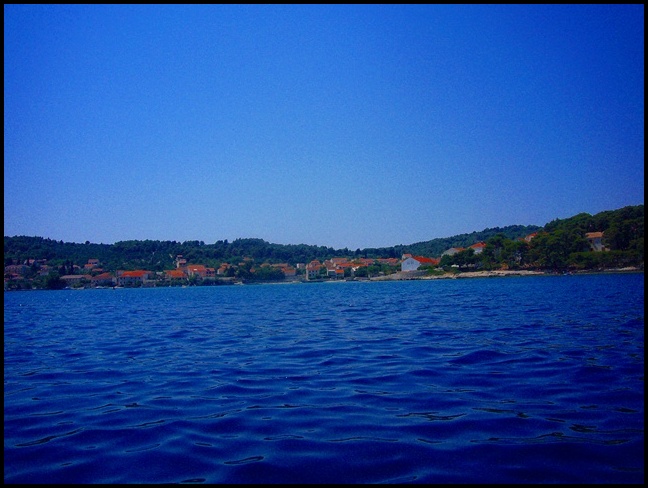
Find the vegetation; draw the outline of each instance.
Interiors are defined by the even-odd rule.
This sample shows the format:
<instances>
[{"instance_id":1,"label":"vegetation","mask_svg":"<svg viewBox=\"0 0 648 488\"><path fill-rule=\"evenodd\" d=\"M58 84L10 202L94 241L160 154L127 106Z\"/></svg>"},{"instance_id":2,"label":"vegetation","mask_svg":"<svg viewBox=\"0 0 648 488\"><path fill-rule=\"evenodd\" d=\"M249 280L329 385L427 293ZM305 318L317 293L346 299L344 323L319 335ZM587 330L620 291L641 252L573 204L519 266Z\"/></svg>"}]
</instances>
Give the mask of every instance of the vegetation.
<instances>
[{"instance_id":1,"label":"vegetation","mask_svg":"<svg viewBox=\"0 0 648 488\"><path fill-rule=\"evenodd\" d=\"M593 214L582 213L566 219L550 221L544 227L514 225L416 243L408 246L401 245L385 248L370 248L353 251L321 246L272 244L257 238L236 239L232 243L222 239L212 244L206 244L202 241L121 241L114 244L68 243L47 238L22 236L4 237L4 266L28 263L30 267L22 276L31 282L29 287L60 288L64 286L60 276L75 273L75 265L81 267L91 259L98 259L104 271L145 269L156 272L175 268L175 257L181 255L190 263L199 263L209 267L217 268L224 263L234 264L226 276L242 279L273 280L283 278L282 272L274 267L260 265L265 264L287 263L294 266L298 263L307 263L316 259L322 261L335 257L360 258L399 258L405 253L439 258L445 250L454 247L468 247L477 242L485 242L486 246L481 254L475 254L474 249L467 249L452 256L443 256L440 265L447 269L503 269L578 270L605 269L632 266L644 267L644 205L639 205ZM590 232L603 232L607 252L592 252L585 235ZM376 264L358 272L355 276L386 274L395 271L388 266ZM35 261L45 261L52 270L48 276L38 276L38 265ZM522 238L534 232L538 235L528 243ZM21 283L12 283L16 287L21 288Z\"/></svg>"},{"instance_id":2,"label":"vegetation","mask_svg":"<svg viewBox=\"0 0 648 488\"><path fill-rule=\"evenodd\" d=\"M454 266L460 269L534 269L558 271L604 269L638 266L643 267L644 257L644 206L640 205L627 207L614 211L607 211L594 215L582 213L566 219L555 220L545 225L530 242L518 239L511 239L503 233L498 233L485 241L487 245L483 252L477 256L471 248L451 256L444 256L440 264L445 267ZM602 252L592 251L585 235L591 232L603 232L603 244L608 251Z\"/></svg>"},{"instance_id":3,"label":"vegetation","mask_svg":"<svg viewBox=\"0 0 648 488\"><path fill-rule=\"evenodd\" d=\"M483 231L457 235L452 237L440 238L416 243L406 246L401 245L388 248L368 249L360 252L368 257L393 257L400 258L403 254L408 253L414 255L433 257L440 257L445 250L452 248L467 247L478 242L484 242L497 235L501 235L512 240L524 237L534 232L541 230L541 227L533 225L526 226L520 225L510 225L512 226L488 228Z\"/></svg>"},{"instance_id":4,"label":"vegetation","mask_svg":"<svg viewBox=\"0 0 648 488\"><path fill-rule=\"evenodd\" d=\"M296 245L272 244L257 238L237 239L230 243L226 240L220 240L210 245L200 241L168 241L138 240L120 241L112 245L85 243L68 243L40 237L17 236L4 238L4 256L5 266L16 263L22 263L29 259L46 259L50 265L57 266L86 263L90 258L98 258L105 270L125 270L144 269L159 271L175 267L174 258L180 254L190 263L201 263L210 267L217 267L224 262L237 263L249 256L259 263L276 263L285 262L290 264L307 263L316 259L323 261L334 257L365 258L399 258L405 253L428 256L440 256L442 252L451 247L465 247L493 236L499 233L511 239L524 236L539 229L538 226L515 226L497 228L422 242L407 246L401 245L385 248L369 248L353 252L346 248L337 250L331 247L300 244Z\"/></svg>"}]
</instances>

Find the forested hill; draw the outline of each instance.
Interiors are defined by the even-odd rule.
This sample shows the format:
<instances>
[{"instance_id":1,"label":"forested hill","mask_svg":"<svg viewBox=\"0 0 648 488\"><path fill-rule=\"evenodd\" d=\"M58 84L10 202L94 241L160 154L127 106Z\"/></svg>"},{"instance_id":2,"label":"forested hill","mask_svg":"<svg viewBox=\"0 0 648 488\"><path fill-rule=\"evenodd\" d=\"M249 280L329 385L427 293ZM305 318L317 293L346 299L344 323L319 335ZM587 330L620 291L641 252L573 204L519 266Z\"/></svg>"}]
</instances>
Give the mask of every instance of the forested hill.
<instances>
[{"instance_id":1,"label":"forested hill","mask_svg":"<svg viewBox=\"0 0 648 488\"><path fill-rule=\"evenodd\" d=\"M570 235L581 238L587 232L604 232L611 249L622 250L633 249L640 253L643 261L643 231L644 213L643 204L591 215L584 212L570 218L549 222L544 227L515 225L503 227L486 228L482 231L431 240L412 244L381 248L372 248L352 250L301 244L294 245L274 244L255 238L237 239L231 242L220 240L212 244L206 244L201 241L169 241L137 240L121 241L114 244L68 243L41 237L13 236L4 238L4 256L5 266L25 262L29 259L46 259L50 265L76 264L82 265L92 258L98 259L105 270L128 269L144 269L158 271L175 267L174 260L177 255L182 255L190 263L198 263L214 267L223 262L237 263L249 256L259 262L270 262L307 263L314 259L324 260L334 257L365 257L374 258L393 257L400 258L403 253L433 257L438 257L447 249L453 247L467 247L477 242L488 240L496 235L501 235L509 239L516 239L534 232L543 231L561 236Z\"/></svg>"},{"instance_id":2,"label":"forested hill","mask_svg":"<svg viewBox=\"0 0 648 488\"><path fill-rule=\"evenodd\" d=\"M415 243L410 245L389 247L387 248L367 249L362 253L368 253L370 257L376 256L377 257L387 256L400 258L405 253L416 255L432 257L439 257L446 250L453 247L468 247L478 242L484 242L496 235L500 234L511 240L526 236L543 228L542 227L533 225L526 226L520 225L510 225L512 226L488 228L483 231L457 235L452 237L442 238L437 238L432 240Z\"/></svg>"},{"instance_id":3,"label":"forested hill","mask_svg":"<svg viewBox=\"0 0 648 488\"><path fill-rule=\"evenodd\" d=\"M367 257L371 258L400 257L405 253L435 257L450 247L467 246L487 239L499 233L512 239L525 236L541 227L516 225L459 235L448 238L441 238L409 245L351 250L302 244L296 245L273 244L257 238L243 238L232 241L220 240L213 244L206 244L201 241L187 241L183 242L169 241L137 240L121 241L114 244L67 243L46 238L20 236L4 238L4 255L5 265L24 262L28 259L47 259L51 264L60 265L68 261L75 264L85 264L90 258L97 259L108 269L131 269L143 268L153 270L171 269L175 266L174 260L177 255L181 255L191 263L200 263L211 266L224 262L238 262L247 256L259 261L298 263L307 263L315 259L322 261L334 257Z\"/></svg>"}]
</instances>

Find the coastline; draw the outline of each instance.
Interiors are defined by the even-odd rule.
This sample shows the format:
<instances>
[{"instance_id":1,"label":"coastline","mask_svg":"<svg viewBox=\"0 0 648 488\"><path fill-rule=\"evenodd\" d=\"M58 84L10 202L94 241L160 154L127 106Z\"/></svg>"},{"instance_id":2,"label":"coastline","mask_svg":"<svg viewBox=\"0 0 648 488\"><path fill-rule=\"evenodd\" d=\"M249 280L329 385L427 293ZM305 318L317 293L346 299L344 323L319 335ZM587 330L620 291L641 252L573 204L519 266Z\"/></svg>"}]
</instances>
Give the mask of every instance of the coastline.
<instances>
[{"instance_id":1,"label":"coastline","mask_svg":"<svg viewBox=\"0 0 648 488\"><path fill-rule=\"evenodd\" d=\"M476 271L452 273L447 273L440 275L427 275L423 272L415 271L398 272L391 275L370 278L371 281L381 281L422 280L455 279L483 278L504 277L537 276L554 276L561 275L561 273L541 271L521 270L492 270L490 271ZM605 274L630 273L643 273L643 268L635 267L627 267L592 271L579 271L564 273L564 275Z\"/></svg>"},{"instance_id":2,"label":"coastline","mask_svg":"<svg viewBox=\"0 0 648 488\"><path fill-rule=\"evenodd\" d=\"M216 284L212 286L243 285L280 285L320 283L343 283L349 281L360 281L364 282L385 281L436 280L445 280L479 278L496 278L538 276L568 276L602 274L631 274L644 272L643 267L626 267L624 268L617 268L563 272L520 270L493 270L489 271L449 272L439 275L429 275L424 271L403 271L384 276L338 280L325 280L321 279L311 280L292 279L283 281L230 281ZM97 287L65 288L61 290L108 289L135 288L134 287L108 286L99 286ZM44 289L30 289L10 290L5 287L4 292L23 291L39 291ZM137 288L159 288L154 285L152 286L143 286ZM161 286L160 288L177 288L179 287ZM186 284L181 288L188 288Z\"/></svg>"}]
</instances>

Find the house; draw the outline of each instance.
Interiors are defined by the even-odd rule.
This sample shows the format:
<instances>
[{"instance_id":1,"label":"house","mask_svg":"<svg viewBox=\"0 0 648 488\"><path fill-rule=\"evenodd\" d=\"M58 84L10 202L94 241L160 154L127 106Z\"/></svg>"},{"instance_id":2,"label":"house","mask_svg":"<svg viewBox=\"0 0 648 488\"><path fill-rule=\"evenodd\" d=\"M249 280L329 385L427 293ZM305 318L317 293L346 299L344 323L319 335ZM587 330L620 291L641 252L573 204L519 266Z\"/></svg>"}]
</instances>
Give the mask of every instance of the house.
<instances>
[{"instance_id":1,"label":"house","mask_svg":"<svg viewBox=\"0 0 648 488\"><path fill-rule=\"evenodd\" d=\"M89 282L91 279L91 275L71 275L64 275L59 278L65 282L67 286L72 286L76 284L80 284L87 281Z\"/></svg>"},{"instance_id":2,"label":"house","mask_svg":"<svg viewBox=\"0 0 648 488\"><path fill-rule=\"evenodd\" d=\"M306 276L307 280L316 279L322 266L321 262L318 260L314 260L307 264L306 267Z\"/></svg>"},{"instance_id":3,"label":"house","mask_svg":"<svg viewBox=\"0 0 648 488\"><path fill-rule=\"evenodd\" d=\"M183 258L183 255L177 255L175 262L176 262L176 268L178 269L186 265L187 264L187 260Z\"/></svg>"},{"instance_id":4,"label":"house","mask_svg":"<svg viewBox=\"0 0 648 488\"><path fill-rule=\"evenodd\" d=\"M9 265L5 267L5 274L14 274L19 276L23 276L27 275L30 270L30 267L26 265Z\"/></svg>"},{"instance_id":5,"label":"house","mask_svg":"<svg viewBox=\"0 0 648 488\"><path fill-rule=\"evenodd\" d=\"M482 242L479 242L469 246L469 248L474 250L474 254L479 254L483 252L486 246L486 243Z\"/></svg>"},{"instance_id":6,"label":"house","mask_svg":"<svg viewBox=\"0 0 648 488\"><path fill-rule=\"evenodd\" d=\"M291 266L289 266L281 268L283 272L286 277L295 277L297 272L296 268L295 268Z\"/></svg>"},{"instance_id":7,"label":"house","mask_svg":"<svg viewBox=\"0 0 648 488\"><path fill-rule=\"evenodd\" d=\"M174 269L172 270L165 270L165 278L173 281L174 280L183 280L187 278L187 276L184 271L183 271L179 269Z\"/></svg>"},{"instance_id":8,"label":"house","mask_svg":"<svg viewBox=\"0 0 648 488\"><path fill-rule=\"evenodd\" d=\"M446 255L450 255L451 256L465 250L465 248L461 247L452 247L442 253L442 256Z\"/></svg>"},{"instance_id":9,"label":"house","mask_svg":"<svg viewBox=\"0 0 648 488\"><path fill-rule=\"evenodd\" d=\"M121 286L125 286L132 285L138 283L144 284L148 280L151 273L150 271L142 270L137 270L133 271L122 271L118 273L117 280L117 284Z\"/></svg>"},{"instance_id":10,"label":"house","mask_svg":"<svg viewBox=\"0 0 648 488\"><path fill-rule=\"evenodd\" d=\"M206 278L208 273L207 268L203 265L191 264L186 266L186 272L189 277L195 276L199 278Z\"/></svg>"},{"instance_id":11,"label":"house","mask_svg":"<svg viewBox=\"0 0 648 488\"><path fill-rule=\"evenodd\" d=\"M330 278L336 279L340 278L344 278L344 270L340 268L332 266L331 267L330 265L326 267L327 271L327 276Z\"/></svg>"},{"instance_id":12,"label":"house","mask_svg":"<svg viewBox=\"0 0 648 488\"><path fill-rule=\"evenodd\" d=\"M38 273L38 275L41 276L48 276L52 270L52 268L48 265L43 265L39 268Z\"/></svg>"},{"instance_id":13,"label":"house","mask_svg":"<svg viewBox=\"0 0 648 488\"><path fill-rule=\"evenodd\" d=\"M114 286L114 276L110 273L106 272L92 277L90 280L93 286Z\"/></svg>"},{"instance_id":14,"label":"house","mask_svg":"<svg viewBox=\"0 0 648 488\"><path fill-rule=\"evenodd\" d=\"M421 265L437 266L440 261L439 259L431 258L420 256L414 256L410 255L401 261L401 271L414 271L418 269Z\"/></svg>"},{"instance_id":15,"label":"house","mask_svg":"<svg viewBox=\"0 0 648 488\"><path fill-rule=\"evenodd\" d=\"M99 259L93 258L89 258L87 264L84 265L84 270L87 271L98 274L103 273L103 269L100 268L100 263Z\"/></svg>"},{"instance_id":16,"label":"house","mask_svg":"<svg viewBox=\"0 0 648 488\"><path fill-rule=\"evenodd\" d=\"M327 272L327 276L330 278L335 279L344 279L344 270L342 267L334 265L330 263L326 265Z\"/></svg>"},{"instance_id":17,"label":"house","mask_svg":"<svg viewBox=\"0 0 648 488\"><path fill-rule=\"evenodd\" d=\"M273 264L272 267L278 269L280 269L283 273L285 277L292 277L296 276L296 269L288 264L289 263L282 263L278 264Z\"/></svg>"},{"instance_id":18,"label":"house","mask_svg":"<svg viewBox=\"0 0 648 488\"><path fill-rule=\"evenodd\" d=\"M524 241L529 242L539 234L536 232L533 233L529 234L525 237L524 236Z\"/></svg>"},{"instance_id":19,"label":"house","mask_svg":"<svg viewBox=\"0 0 648 488\"><path fill-rule=\"evenodd\" d=\"M590 232L585 234L585 238L586 238L592 250L598 252L607 250L603 242L604 232Z\"/></svg>"}]
</instances>

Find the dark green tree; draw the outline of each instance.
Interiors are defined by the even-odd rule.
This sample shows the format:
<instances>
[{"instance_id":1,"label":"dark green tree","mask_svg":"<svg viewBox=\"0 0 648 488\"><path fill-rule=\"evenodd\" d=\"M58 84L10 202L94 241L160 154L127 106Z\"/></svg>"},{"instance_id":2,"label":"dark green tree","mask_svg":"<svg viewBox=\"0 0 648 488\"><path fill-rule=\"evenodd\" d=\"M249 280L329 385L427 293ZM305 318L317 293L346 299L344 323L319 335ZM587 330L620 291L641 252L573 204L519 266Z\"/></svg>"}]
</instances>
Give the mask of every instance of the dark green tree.
<instances>
[{"instance_id":1,"label":"dark green tree","mask_svg":"<svg viewBox=\"0 0 648 488\"><path fill-rule=\"evenodd\" d=\"M46 278L45 283L45 288L52 290L58 290L65 289L66 285L65 281L61 280L59 273L54 271L55 272L50 272Z\"/></svg>"}]
</instances>

